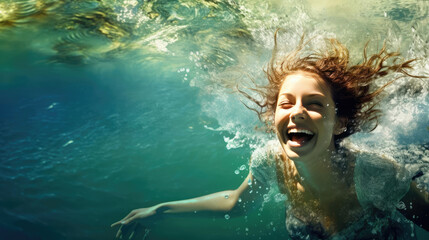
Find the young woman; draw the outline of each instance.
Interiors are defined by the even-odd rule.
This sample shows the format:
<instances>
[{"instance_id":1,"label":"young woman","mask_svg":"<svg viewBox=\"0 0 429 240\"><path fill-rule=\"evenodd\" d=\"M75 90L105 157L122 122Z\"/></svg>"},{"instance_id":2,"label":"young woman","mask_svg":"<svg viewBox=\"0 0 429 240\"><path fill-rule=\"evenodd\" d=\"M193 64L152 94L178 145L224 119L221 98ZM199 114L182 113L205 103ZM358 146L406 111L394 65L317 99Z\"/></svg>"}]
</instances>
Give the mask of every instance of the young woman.
<instances>
[{"instance_id":1,"label":"young woman","mask_svg":"<svg viewBox=\"0 0 429 240\"><path fill-rule=\"evenodd\" d=\"M323 52L302 56L303 40L296 50L278 59L276 45L266 73L269 81L267 86L253 90L264 96L264 101L258 101L243 92L243 94L259 106L258 114L276 134L278 139L276 142L268 142L265 149L255 151L252 155L249 175L237 189L220 192L192 199L163 203L147 208L136 209L112 226L121 225L117 235L122 237L123 229L138 221L157 215L164 215L191 212L204 212L208 211L223 212L246 210L256 198L261 198L271 184L278 184L281 191L287 196L286 209L286 227L292 239L415 239L413 225L407 218L429 231L429 194L417 188L414 179L422 175L422 172L411 172L397 164L389 157L357 150L344 139L354 133L362 130L362 126L376 125L378 111L375 107L374 100L391 81L379 89L372 90L371 84L377 79L392 73L398 73L414 77L408 73L414 60L400 61L398 53L390 53L384 48L378 53L367 58L364 51L364 61L360 64L351 66L347 49L336 40L330 40L329 48Z\"/></svg>"}]
</instances>

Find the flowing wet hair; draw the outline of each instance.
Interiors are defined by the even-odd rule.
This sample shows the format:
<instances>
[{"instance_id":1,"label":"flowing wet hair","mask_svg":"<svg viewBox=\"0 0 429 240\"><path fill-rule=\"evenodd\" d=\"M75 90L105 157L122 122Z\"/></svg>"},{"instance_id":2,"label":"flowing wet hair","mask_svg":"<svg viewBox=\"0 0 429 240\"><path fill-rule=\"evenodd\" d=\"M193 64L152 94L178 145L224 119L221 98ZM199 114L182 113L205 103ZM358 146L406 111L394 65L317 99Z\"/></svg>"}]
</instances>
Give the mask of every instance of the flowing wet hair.
<instances>
[{"instance_id":1,"label":"flowing wet hair","mask_svg":"<svg viewBox=\"0 0 429 240\"><path fill-rule=\"evenodd\" d=\"M401 77L406 76L421 78L421 76L413 76L407 71L412 70L411 64L417 59L403 60L398 52L388 52L385 43L379 52L368 57L367 53L368 43L364 47L362 64L350 65L349 50L336 39L327 39L327 48L323 50L304 55L302 50L310 41L304 42L304 35L294 50L283 56L278 56L277 35L278 29L274 35L274 46L271 58L265 71L269 83L265 86L259 86L249 89L261 95L262 100L258 100L244 91L239 90L244 96L256 104L257 108L246 106L257 113L259 118L272 130L279 91L286 76L301 71L316 74L328 84L334 101L338 117L346 120L346 130L335 137L336 143L354 133L362 130L362 126L367 126L370 132L377 127L380 110L376 108L378 102L377 97L382 93L383 89ZM395 77L380 87L373 89L374 80L392 73L397 73L401 75Z\"/></svg>"}]
</instances>

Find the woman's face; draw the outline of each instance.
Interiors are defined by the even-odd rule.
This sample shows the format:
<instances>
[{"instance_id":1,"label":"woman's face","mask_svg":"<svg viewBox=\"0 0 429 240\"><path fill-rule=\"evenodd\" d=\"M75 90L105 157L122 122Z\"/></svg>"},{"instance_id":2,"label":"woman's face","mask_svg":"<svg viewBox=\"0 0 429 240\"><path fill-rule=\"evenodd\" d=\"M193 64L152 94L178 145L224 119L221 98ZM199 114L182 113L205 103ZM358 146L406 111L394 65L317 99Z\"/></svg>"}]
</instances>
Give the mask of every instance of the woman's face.
<instances>
[{"instance_id":1,"label":"woman's face","mask_svg":"<svg viewBox=\"0 0 429 240\"><path fill-rule=\"evenodd\" d=\"M275 125L278 138L286 155L292 160L304 161L330 155L331 151L335 150L334 139L334 134L339 134L341 130L341 125L336 116L335 105L328 85L318 75L308 72L298 71L287 76L284 81L280 89L277 104L275 115Z\"/></svg>"}]
</instances>

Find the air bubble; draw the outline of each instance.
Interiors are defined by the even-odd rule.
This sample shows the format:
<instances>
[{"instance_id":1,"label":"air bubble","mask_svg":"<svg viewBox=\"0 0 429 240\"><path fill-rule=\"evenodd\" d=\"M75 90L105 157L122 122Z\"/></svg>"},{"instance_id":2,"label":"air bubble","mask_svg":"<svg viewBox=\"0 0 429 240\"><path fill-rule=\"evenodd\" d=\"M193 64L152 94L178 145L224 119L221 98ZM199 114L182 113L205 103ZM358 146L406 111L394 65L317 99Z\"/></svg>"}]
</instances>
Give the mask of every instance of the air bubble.
<instances>
[{"instance_id":1,"label":"air bubble","mask_svg":"<svg viewBox=\"0 0 429 240\"><path fill-rule=\"evenodd\" d=\"M241 165L239 169L241 171L245 170L246 169L246 165Z\"/></svg>"},{"instance_id":2,"label":"air bubble","mask_svg":"<svg viewBox=\"0 0 429 240\"><path fill-rule=\"evenodd\" d=\"M47 109L51 109L57 105L57 103L55 102L53 103L48 107L47 108Z\"/></svg>"},{"instance_id":3,"label":"air bubble","mask_svg":"<svg viewBox=\"0 0 429 240\"><path fill-rule=\"evenodd\" d=\"M242 202L242 199L240 198L239 197L238 202Z\"/></svg>"},{"instance_id":4,"label":"air bubble","mask_svg":"<svg viewBox=\"0 0 429 240\"><path fill-rule=\"evenodd\" d=\"M396 206L398 209L405 210L406 208L406 206L404 202L400 201Z\"/></svg>"},{"instance_id":5,"label":"air bubble","mask_svg":"<svg viewBox=\"0 0 429 240\"><path fill-rule=\"evenodd\" d=\"M269 200L269 195L268 194L264 194L263 196L264 202L268 202Z\"/></svg>"},{"instance_id":6,"label":"air bubble","mask_svg":"<svg viewBox=\"0 0 429 240\"><path fill-rule=\"evenodd\" d=\"M69 141L62 146L65 147L75 142L72 140Z\"/></svg>"},{"instance_id":7,"label":"air bubble","mask_svg":"<svg viewBox=\"0 0 429 240\"><path fill-rule=\"evenodd\" d=\"M229 195L227 194L223 197L226 199L230 198L229 197Z\"/></svg>"},{"instance_id":8,"label":"air bubble","mask_svg":"<svg viewBox=\"0 0 429 240\"><path fill-rule=\"evenodd\" d=\"M226 220L229 220L230 219L230 215L226 214L224 215L226 216L224 216Z\"/></svg>"},{"instance_id":9,"label":"air bubble","mask_svg":"<svg viewBox=\"0 0 429 240\"><path fill-rule=\"evenodd\" d=\"M237 175L240 173L239 170L236 170L233 172Z\"/></svg>"}]
</instances>

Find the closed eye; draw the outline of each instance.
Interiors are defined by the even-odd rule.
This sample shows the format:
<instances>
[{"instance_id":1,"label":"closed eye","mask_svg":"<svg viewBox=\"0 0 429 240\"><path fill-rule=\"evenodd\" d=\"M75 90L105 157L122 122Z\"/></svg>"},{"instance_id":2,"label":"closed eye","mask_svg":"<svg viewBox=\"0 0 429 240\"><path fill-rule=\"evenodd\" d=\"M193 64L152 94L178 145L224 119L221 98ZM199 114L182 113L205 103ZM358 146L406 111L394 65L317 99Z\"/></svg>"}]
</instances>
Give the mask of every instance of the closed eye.
<instances>
[{"instance_id":1,"label":"closed eye","mask_svg":"<svg viewBox=\"0 0 429 240\"><path fill-rule=\"evenodd\" d=\"M308 104L307 107L308 109L313 110L321 110L323 108L323 104L320 102L312 102Z\"/></svg>"},{"instance_id":2,"label":"closed eye","mask_svg":"<svg viewBox=\"0 0 429 240\"><path fill-rule=\"evenodd\" d=\"M292 108L293 106L293 104L289 102L281 102L277 105L280 107L286 109Z\"/></svg>"}]
</instances>

